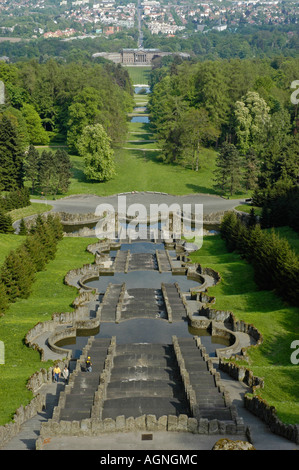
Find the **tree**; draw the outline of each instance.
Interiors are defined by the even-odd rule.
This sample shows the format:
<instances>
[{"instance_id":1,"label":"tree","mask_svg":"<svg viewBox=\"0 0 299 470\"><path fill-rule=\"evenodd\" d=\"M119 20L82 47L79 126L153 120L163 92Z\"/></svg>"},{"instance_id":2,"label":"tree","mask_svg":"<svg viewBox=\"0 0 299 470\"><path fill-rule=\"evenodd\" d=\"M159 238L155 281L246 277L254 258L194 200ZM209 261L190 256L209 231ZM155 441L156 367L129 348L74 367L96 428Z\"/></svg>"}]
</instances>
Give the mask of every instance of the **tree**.
<instances>
[{"instance_id":1,"label":"tree","mask_svg":"<svg viewBox=\"0 0 299 470\"><path fill-rule=\"evenodd\" d=\"M76 96L75 96L73 101L69 108L69 115L67 141L68 145L73 152L78 152L78 139L86 126L95 124L101 121L101 109L103 104L101 95L99 91L92 87L86 87Z\"/></svg>"},{"instance_id":2,"label":"tree","mask_svg":"<svg viewBox=\"0 0 299 470\"><path fill-rule=\"evenodd\" d=\"M214 126L219 130L227 121L229 110L229 102L227 81L222 68L222 64L216 61L207 61L197 65L197 72L194 78L194 84L196 92L195 95L195 102L192 104L205 108Z\"/></svg>"},{"instance_id":3,"label":"tree","mask_svg":"<svg viewBox=\"0 0 299 470\"><path fill-rule=\"evenodd\" d=\"M219 132L211 122L208 115L207 111L204 109L189 108L183 115L183 139L182 137L184 151L189 148L191 152L192 168L197 172L199 168L199 158L201 146L214 141L215 142L219 135Z\"/></svg>"},{"instance_id":4,"label":"tree","mask_svg":"<svg viewBox=\"0 0 299 470\"><path fill-rule=\"evenodd\" d=\"M36 186L38 182L39 178L39 170L40 158L40 154L36 148L32 145L30 145L29 149L26 155L24 162L24 172L25 180L30 182L31 183L32 193L33 195L36 188Z\"/></svg>"},{"instance_id":5,"label":"tree","mask_svg":"<svg viewBox=\"0 0 299 470\"><path fill-rule=\"evenodd\" d=\"M264 144L270 123L269 107L263 98L261 98L258 93L249 91L241 100L236 102L234 111L235 121L235 129L237 140L237 145L241 153L245 154L251 146L258 154L261 150Z\"/></svg>"},{"instance_id":6,"label":"tree","mask_svg":"<svg viewBox=\"0 0 299 470\"><path fill-rule=\"evenodd\" d=\"M9 214L6 214L1 208L0 210L0 233L13 233L14 231L13 227L12 226L12 220Z\"/></svg>"},{"instance_id":7,"label":"tree","mask_svg":"<svg viewBox=\"0 0 299 470\"><path fill-rule=\"evenodd\" d=\"M233 144L229 144L225 142L222 147L218 155L216 160L215 181L215 186L217 189L221 189L223 193L229 192L231 196L240 188L240 184L242 176L242 160L237 149Z\"/></svg>"},{"instance_id":8,"label":"tree","mask_svg":"<svg viewBox=\"0 0 299 470\"><path fill-rule=\"evenodd\" d=\"M24 103L21 109L23 115L25 119L29 136L30 143L33 144L47 145L49 142L49 137L46 131L42 125L42 122L40 116L32 105Z\"/></svg>"},{"instance_id":9,"label":"tree","mask_svg":"<svg viewBox=\"0 0 299 470\"><path fill-rule=\"evenodd\" d=\"M162 147L163 160L166 162L174 163L178 162L183 152L183 141L182 141L184 129L182 115L187 108L187 104L180 96L169 96L164 108L159 117L157 118L156 123L158 125L157 134L159 143Z\"/></svg>"},{"instance_id":10,"label":"tree","mask_svg":"<svg viewBox=\"0 0 299 470\"><path fill-rule=\"evenodd\" d=\"M55 193L54 192L57 185L58 178L54 161L54 156L52 152L44 150L40 156L38 174L38 184L41 191L47 194Z\"/></svg>"},{"instance_id":11,"label":"tree","mask_svg":"<svg viewBox=\"0 0 299 470\"><path fill-rule=\"evenodd\" d=\"M19 231L19 235L25 235L27 234L27 230L26 225L23 217L20 222Z\"/></svg>"},{"instance_id":12,"label":"tree","mask_svg":"<svg viewBox=\"0 0 299 470\"><path fill-rule=\"evenodd\" d=\"M71 163L69 155L65 150L57 150L55 154L54 159L57 175L58 176L57 181L56 193L55 194L59 192L64 193L67 191L70 183L70 179L72 175L71 170Z\"/></svg>"},{"instance_id":13,"label":"tree","mask_svg":"<svg viewBox=\"0 0 299 470\"><path fill-rule=\"evenodd\" d=\"M100 123L92 126L86 126L81 136L78 141L78 147L79 153L85 160L85 166L84 173L88 179L96 181L105 181L111 179L115 174L115 170L114 153L110 146L111 140L107 135L102 125Z\"/></svg>"},{"instance_id":14,"label":"tree","mask_svg":"<svg viewBox=\"0 0 299 470\"><path fill-rule=\"evenodd\" d=\"M22 167L24 155L20 143L17 132L11 121L7 116L3 115L0 124L0 186L2 185L4 190L10 190L22 187L23 183L23 167Z\"/></svg>"},{"instance_id":15,"label":"tree","mask_svg":"<svg viewBox=\"0 0 299 470\"><path fill-rule=\"evenodd\" d=\"M22 245L18 250L12 251L8 254L1 268L0 275L0 282L4 284L6 293L10 302L15 302L17 298L27 298L31 292L31 288L34 278L34 266L30 259L26 250Z\"/></svg>"},{"instance_id":16,"label":"tree","mask_svg":"<svg viewBox=\"0 0 299 470\"><path fill-rule=\"evenodd\" d=\"M250 148L247 152L245 158L245 172L244 176L245 186L246 190L250 190L255 189L257 185L260 168L260 163L254 150Z\"/></svg>"}]
</instances>

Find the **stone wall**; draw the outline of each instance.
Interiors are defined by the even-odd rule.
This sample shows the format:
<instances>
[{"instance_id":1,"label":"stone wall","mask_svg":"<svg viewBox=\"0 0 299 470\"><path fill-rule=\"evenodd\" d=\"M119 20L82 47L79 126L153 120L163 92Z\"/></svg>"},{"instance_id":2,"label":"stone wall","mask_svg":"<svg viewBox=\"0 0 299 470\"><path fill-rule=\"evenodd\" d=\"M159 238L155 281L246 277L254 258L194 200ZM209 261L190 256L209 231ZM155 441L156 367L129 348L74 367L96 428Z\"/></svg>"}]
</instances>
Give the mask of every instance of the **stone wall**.
<instances>
[{"instance_id":1,"label":"stone wall","mask_svg":"<svg viewBox=\"0 0 299 470\"><path fill-rule=\"evenodd\" d=\"M299 445L299 424L286 424L281 421L277 416L275 407L268 405L261 397L257 396L250 396L247 394L244 399L245 408L258 417L267 424L272 432L285 438Z\"/></svg>"},{"instance_id":2,"label":"stone wall","mask_svg":"<svg viewBox=\"0 0 299 470\"><path fill-rule=\"evenodd\" d=\"M117 416L116 419L108 418L103 420L99 419L84 419L80 421L56 421L52 420L42 423L40 435L36 442L36 450L41 450L45 442L51 437L64 436L78 437L83 436L99 436L102 434L125 432L153 432L157 431L172 432L187 432L200 435L211 435L220 434L224 435L229 434L238 435L240 431L237 423L221 421L216 419L210 420L202 418L198 420L193 417L189 417L185 414L175 415L165 415L158 417L152 413L148 415L142 415L136 418L132 417L127 418L123 415ZM241 433L244 433L243 426Z\"/></svg>"},{"instance_id":3,"label":"stone wall","mask_svg":"<svg viewBox=\"0 0 299 470\"><path fill-rule=\"evenodd\" d=\"M24 407L22 406L17 409L13 418L13 421L4 425L5 426L0 426L0 448L4 446L8 441L18 434L23 423L30 419L45 408L45 396L40 394L39 394L33 398L29 404Z\"/></svg>"},{"instance_id":4,"label":"stone wall","mask_svg":"<svg viewBox=\"0 0 299 470\"><path fill-rule=\"evenodd\" d=\"M249 369L243 366L241 366L233 362L229 362L222 358L219 358L219 369L226 373L235 380L240 381L252 388L254 387L256 389L264 387L264 382L260 377L254 376L253 372Z\"/></svg>"},{"instance_id":5,"label":"stone wall","mask_svg":"<svg viewBox=\"0 0 299 470\"><path fill-rule=\"evenodd\" d=\"M246 323L245 321L236 319L235 315L230 311L226 311L214 309L210 307L202 307L199 313L204 316L211 320L229 325L230 329L234 332L241 332L246 333L255 340L257 346L263 342L263 338L261 334L256 327L251 324ZM246 352L244 350L244 355Z\"/></svg>"},{"instance_id":6,"label":"stone wall","mask_svg":"<svg viewBox=\"0 0 299 470\"><path fill-rule=\"evenodd\" d=\"M97 419L84 419L80 421L58 421L49 420L48 422L42 423L40 435L36 442L36 450L42 449L44 442L49 438L56 436L97 436L104 434L118 432L136 432L141 431L153 432L158 431L181 432L189 432L199 434L219 434L219 424L216 420L210 421L203 419L198 423L195 418L191 418L186 415L165 415L158 417L153 414L149 415L142 415L136 418L132 417L127 418L123 415L118 416L115 420L111 418L107 418L103 420ZM222 434L225 434L226 430L221 428Z\"/></svg>"},{"instance_id":7,"label":"stone wall","mask_svg":"<svg viewBox=\"0 0 299 470\"><path fill-rule=\"evenodd\" d=\"M94 401L91 413L91 419L102 419L102 413L103 409L104 401L107 397L107 388L110 381L111 376L111 372L114 364L113 362L116 352L116 337L112 337L111 342L108 348L107 355L105 361L103 370L100 376L99 386L94 396Z\"/></svg>"}]
</instances>

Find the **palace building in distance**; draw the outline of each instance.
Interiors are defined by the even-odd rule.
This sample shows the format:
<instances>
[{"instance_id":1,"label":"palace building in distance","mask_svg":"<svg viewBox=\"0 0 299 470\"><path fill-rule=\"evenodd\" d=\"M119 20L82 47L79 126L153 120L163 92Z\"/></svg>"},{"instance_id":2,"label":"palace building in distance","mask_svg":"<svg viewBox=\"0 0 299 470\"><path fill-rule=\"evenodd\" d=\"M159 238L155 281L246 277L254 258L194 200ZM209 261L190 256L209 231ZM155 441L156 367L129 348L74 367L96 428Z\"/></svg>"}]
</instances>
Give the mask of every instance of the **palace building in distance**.
<instances>
[{"instance_id":1,"label":"palace building in distance","mask_svg":"<svg viewBox=\"0 0 299 470\"><path fill-rule=\"evenodd\" d=\"M141 65L139 66L151 65L153 58L160 57L175 54L171 52L163 52L158 49L149 49L137 48L135 49L123 49L119 52L115 52L111 53L105 52L97 53L93 54L93 58L100 57L113 61L115 63L119 63L125 65L135 65L133 66ZM174 53L183 57L189 57L189 54L183 53Z\"/></svg>"}]
</instances>

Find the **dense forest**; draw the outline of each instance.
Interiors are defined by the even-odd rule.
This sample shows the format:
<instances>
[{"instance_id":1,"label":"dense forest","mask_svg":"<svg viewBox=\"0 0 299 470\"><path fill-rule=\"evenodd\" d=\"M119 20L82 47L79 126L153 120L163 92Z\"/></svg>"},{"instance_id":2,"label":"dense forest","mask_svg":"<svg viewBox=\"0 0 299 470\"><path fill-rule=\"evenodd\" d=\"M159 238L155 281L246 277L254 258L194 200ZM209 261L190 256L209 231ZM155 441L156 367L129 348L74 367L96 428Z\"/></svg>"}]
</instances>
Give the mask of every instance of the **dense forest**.
<instances>
[{"instance_id":1,"label":"dense forest","mask_svg":"<svg viewBox=\"0 0 299 470\"><path fill-rule=\"evenodd\" d=\"M215 175L215 185L227 194L234 194L241 188L255 192L255 200L258 205L262 205L270 191L272 200L277 190L281 192L298 185L299 173L299 147L297 106L291 102L291 84L299 75L299 59L278 57L274 59L257 59L243 60L237 59L199 62L183 61L178 58L169 63L169 59L157 60L151 74L151 82L152 92L149 103L152 129L160 143L163 160L167 163L175 163L200 171L199 156L202 147L210 146L218 150Z\"/></svg>"},{"instance_id":2,"label":"dense forest","mask_svg":"<svg viewBox=\"0 0 299 470\"><path fill-rule=\"evenodd\" d=\"M22 187L25 180L29 181L33 190L37 189L53 194L66 191L71 174L69 158L66 152L61 151L54 153L45 151L40 155L32 146L48 144L52 140L68 145L68 149L74 154L78 153L78 141L85 127L91 125L101 125L112 147L117 147L122 143L127 131L127 112L131 110L133 104L131 81L125 68L111 64L80 63L62 64L50 58L45 64L40 64L35 60L13 64L0 63L0 79L5 83L6 102L0 111L0 143L1 147L0 158L1 167L0 176L0 189L6 191L11 191Z\"/></svg>"},{"instance_id":3,"label":"dense forest","mask_svg":"<svg viewBox=\"0 0 299 470\"><path fill-rule=\"evenodd\" d=\"M197 60L212 60L236 58L242 59L272 57L279 56L296 57L299 46L299 36L296 25L287 25L274 26L269 25L257 26L251 25L241 26L234 30L219 31L211 30L204 34L199 32L183 35L176 35L169 37L162 35L152 35L147 29L143 28L144 41L143 48L157 48L166 52L185 52ZM93 54L99 52L117 52L124 48L135 48L138 36L138 29L133 29L125 32L121 31L112 35L107 38L103 36L65 41L58 38L44 39L44 38L25 40L16 43L7 41L0 42L0 56L8 57L11 62L24 61L35 58L40 62L46 62L51 56L59 61L70 62L79 60L89 62Z\"/></svg>"}]
</instances>

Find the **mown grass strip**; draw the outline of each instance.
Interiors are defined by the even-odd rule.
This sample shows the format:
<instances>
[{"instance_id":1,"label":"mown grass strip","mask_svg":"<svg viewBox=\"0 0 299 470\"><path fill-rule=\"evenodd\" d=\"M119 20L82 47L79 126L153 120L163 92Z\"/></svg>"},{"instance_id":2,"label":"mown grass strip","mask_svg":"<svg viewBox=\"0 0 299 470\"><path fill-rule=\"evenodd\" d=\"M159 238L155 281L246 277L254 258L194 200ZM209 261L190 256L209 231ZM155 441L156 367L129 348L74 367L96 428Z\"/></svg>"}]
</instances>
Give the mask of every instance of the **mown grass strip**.
<instances>
[{"instance_id":1,"label":"mown grass strip","mask_svg":"<svg viewBox=\"0 0 299 470\"><path fill-rule=\"evenodd\" d=\"M28 404L32 398L32 394L26 387L26 383L32 374L43 367L47 368L50 364L41 362L39 353L24 344L24 339L28 331L39 322L50 320L53 313L58 312L73 311L71 305L77 294L77 290L64 284L64 277L70 269L81 267L82 265L93 261L94 257L86 251L86 246L95 241L94 239L80 238L71 238L65 238L59 242L55 260L49 262L45 270L36 274L36 279L33 285L32 293L28 299L22 299L11 305L5 315L0 318L0 340L4 342L5 348L5 364L0 366L0 426L10 421L19 406ZM24 238L15 235L16 240ZM16 247L18 242L14 241Z\"/></svg>"},{"instance_id":2,"label":"mown grass strip","mask_svg":"<svg viewBox=\"0 0 299 470\"><path fill-rule=\"evenodd\" d=\"M214 308L232 311L237 318L254 325L263 336L264 340L262 346L249 348L249 367L255 375L264 378L265 388L259 391L259 395L271 405L276 407L279 418L284 422L294 424L299 422L299 366L291 364L290 357L293 350L289 348L292 341L299 338L299 308L291 307L278 297L274 292L259 290L254 281L254 275L252 266L240 258L237 253L228 253L223 240L218 236L204 238L203 247L191 255L192 260L199 263L205 267L210 267L221 274L221 282L216 286L209 289L209 294L216 297L216 303Z\"/></svg>"}]
</instances>

